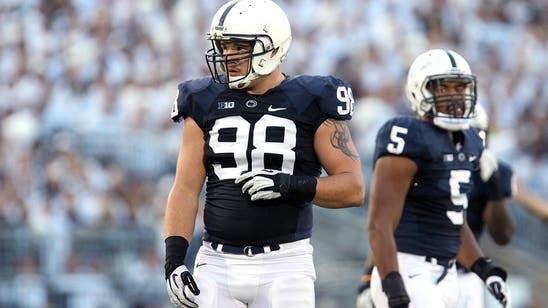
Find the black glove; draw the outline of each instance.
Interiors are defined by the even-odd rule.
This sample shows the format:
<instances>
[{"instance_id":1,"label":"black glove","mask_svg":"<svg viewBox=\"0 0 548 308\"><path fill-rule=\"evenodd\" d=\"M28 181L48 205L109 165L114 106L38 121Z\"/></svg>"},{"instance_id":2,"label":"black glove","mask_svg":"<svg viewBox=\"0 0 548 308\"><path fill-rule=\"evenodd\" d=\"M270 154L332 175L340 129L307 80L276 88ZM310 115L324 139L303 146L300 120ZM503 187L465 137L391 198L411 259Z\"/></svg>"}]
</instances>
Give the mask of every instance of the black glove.
<instances>
[{"instance_id":1,"label":"black glove","mask_svg":"<svg viewBox=\"0 0 548 308\"><path fill-rule=\"evenodd\" d=\"M397 272L394 271L389 273L382 281L382 288L388 299L388 303L390 308L406 308L409 306L410 300L406 291L401 275Z\"/></svg>"},{"instance_id":2,"label":"black glove","mask_svg":"<svg viewBox=\"0 0 548 308\"><path fill-rule=\"evenodd\" d=\"M166 250L165 276L167 287L167 291L171 302L178 307L189 308L197 308L198 306L194 301L193 296L201 294L192 275L184 264L184 261L189 244L185 238L178 236L171 236L165 239ZM189 291L194 294L190 296Z\"/></svg>"},{"instance_id":3,"label":"black glove","mask_svg":"<svg viewBox=\"0 0 548 308\"><path fill-rule=\"evenodd\" d=\"M242 192L250 195L252 201L273 199L282 197L286 198L290 198L295 200L310 201L315 197L317 180L314 176L296 176L269 169L264 169L245 172L235 179L235 183L242 185Z\"/></svg>"},{"instance_id":4,"label":"black glove","mask_svg":"<svg viewBox=\"0 0 548 308\"><path fill-rule=\"evenodd\" d=\"M506 286L507 272L503 268L493 265L490 259L483 257L479 257L474 263L471 267L471 271L475 273L485 282L488 289L491 294L505 307L509 307L511 298L509 289L507 285Z\"/></svg>"}]
</instances>

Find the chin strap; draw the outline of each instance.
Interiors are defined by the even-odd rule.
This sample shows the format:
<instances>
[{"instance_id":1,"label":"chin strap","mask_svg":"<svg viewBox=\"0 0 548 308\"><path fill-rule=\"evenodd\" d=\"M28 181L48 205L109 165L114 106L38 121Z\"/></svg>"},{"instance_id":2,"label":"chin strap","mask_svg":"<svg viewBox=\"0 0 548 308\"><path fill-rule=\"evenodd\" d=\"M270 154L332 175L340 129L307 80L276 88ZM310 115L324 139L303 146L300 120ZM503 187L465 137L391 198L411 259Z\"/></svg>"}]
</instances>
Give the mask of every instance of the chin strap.
<instances>
[{"instance_id":1,"label":"chin strap","mask_svg":"<svg viewBox=\"0 0 548 308\"><path fill-rule=\"evenodd\" d=\"M447 118L437 116L433 118L433 123L437 126L442 128L446 130L453 131L465 130L470 128L470 119L466 118L457 118L459 119L451 118Z\"/></svg>"}]
</instances>

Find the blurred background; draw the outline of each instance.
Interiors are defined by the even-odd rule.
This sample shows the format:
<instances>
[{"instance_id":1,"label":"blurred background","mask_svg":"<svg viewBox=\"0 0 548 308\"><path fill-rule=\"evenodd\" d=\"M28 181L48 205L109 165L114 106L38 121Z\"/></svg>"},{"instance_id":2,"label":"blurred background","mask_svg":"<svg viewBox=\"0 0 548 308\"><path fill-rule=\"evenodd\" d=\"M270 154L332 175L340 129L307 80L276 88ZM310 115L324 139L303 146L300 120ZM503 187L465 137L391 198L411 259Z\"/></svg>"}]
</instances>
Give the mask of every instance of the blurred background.
<instances>
[{"instance_id":1,"label":"blurred background","mask_svg":"<svg viewBox=\"0 0 548 308\"><path fill-rule=\"evenodd\" d=\"M182 127L170 121L170 110L179 82L209 74L203 55L209 46L204 36L214 13L224 0L49 0L1 0L0 5L0 307L169 307L164 280L163 214L167 193L172 183ZM479 102L488 110L491 122L490 146L501 159L509 162L526 190L548 200L548 3L544 0L425 0L417 1L373 0L278 0L292 23L293 42L282 70L288 74L333 74L351 83L357 104L351 127L354 140L360 149L367 186L370 180L375 130L389 117L411 112L403 94L407 68L416 55L430 48L452 48L468 60L479 81ZM366 229L367 203L360 208L333 210L316 209L313 239L317 272L317 308L352 308L369 249ZM546 221L513 202L510 207L517 228L511 245L499 248L485 237L481 244L488 255L509 269L515 307L548 307L548 230Z\"/></svg>"}]
</instances>

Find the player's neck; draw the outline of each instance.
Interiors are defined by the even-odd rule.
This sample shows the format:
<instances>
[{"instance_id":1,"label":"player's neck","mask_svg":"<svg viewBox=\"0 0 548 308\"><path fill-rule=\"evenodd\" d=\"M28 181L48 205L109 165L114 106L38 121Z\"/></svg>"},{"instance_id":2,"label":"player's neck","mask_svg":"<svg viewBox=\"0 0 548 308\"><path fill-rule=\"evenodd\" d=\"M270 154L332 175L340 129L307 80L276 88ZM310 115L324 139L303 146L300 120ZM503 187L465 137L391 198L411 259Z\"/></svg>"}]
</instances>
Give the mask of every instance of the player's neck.
<instances>
[{"instance_id":1,"label":"player's neck","mask_svg":"<svg viewBox=\"0 0 548 308\"><path fill-rule=\"evenodd\" d=\"M261 77L253 81L250 85L246 90L247 93L254 95L261 95L265 93L269 90L281 84L285 77L277 67L271 74Z\"/></svg>"},{"instance_id":2,"label":"player's neck","mask_svg":"<svg viewBox=\"0 0 548 308\"><path fill-rule=\"evenodd\" d=\"M464 142L464 133L463 135L462 131L454 131L449 133L453 143L458 151L459 151L462 149Z\"/></svg>"}]
</instances>

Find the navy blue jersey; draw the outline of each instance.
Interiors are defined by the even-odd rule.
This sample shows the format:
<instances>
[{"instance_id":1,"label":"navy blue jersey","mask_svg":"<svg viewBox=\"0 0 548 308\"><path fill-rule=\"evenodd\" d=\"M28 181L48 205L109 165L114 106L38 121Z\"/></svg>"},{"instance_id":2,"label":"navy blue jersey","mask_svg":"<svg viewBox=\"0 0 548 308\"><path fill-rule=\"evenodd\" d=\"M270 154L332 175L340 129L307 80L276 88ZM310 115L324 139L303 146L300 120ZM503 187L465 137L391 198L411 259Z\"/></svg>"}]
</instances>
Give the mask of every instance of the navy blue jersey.
<instances>
[{"instance_id":1,"label":"navy blue jersey","mask_svg":"<svg viewBox=\"0 0 548 308\"><path fill-rule=\"evenodd\" d=\"M474 172L472 177L473 187L471 192L469 195L469 206L467 209L467 221L476 239L479 239L483 231L484 226L483 213L488 201L487 197L488 189L487 185L482 181L479 170ZM503 192L505 198L509 198L513 196L512 183L513 170L509 165L501 161L498 161L498 170Z\"/></svg>"},{"instance_id":2,"label":"navy blue jersey","mask_svg":"<svg viewBox=\"0 0 548 308\"><path fill-rule=\"evenodd\" d=\"M190 116L205 133L204 163L207 175L204 220L205 228L204 239L211 241L235 245L267 245L304 239L311 236L312 220L311 204L306 202L278 199L252 202L248 194L242 194L241 187L233 182L245 170L272 169L295 175L320 176L321 166L314 150L313 140L317 128L328 118L347 120L351 118L353 107L352 91L346 83L334 77L298 76L287 78L278 86L261 95L251 95L244 91L231 89L226 85L217 84L210 78L191 80L179 85L179 93L172 110L172 118L175 122Z\"/></svg>"},{"instance_id":3,"label":"navy blue jersey","mask_svg":"<svg viewBox=\"0 0 548 308\"><path fill-rule=\"evenodd\" d=\"M476 132L469 130L454 132L449 132L434 125L418 119L409 117L399 117L386 122L378 132L374 157L375 161L385 155L403 156L413 160L418 168L407 193L401 218L394 234L398 251L412 254L435 257L441 259L454 258L458 252L461 241L461 229L464 219L464 211L468 205L467 195L471 189L471 173L479 167L479 158L483 149L482 141ZM460 140L461 148L457 149L453 140Z\"/></svg>"}]
</instances>

